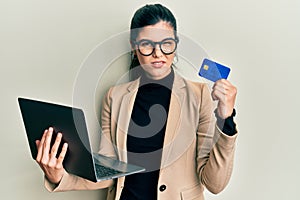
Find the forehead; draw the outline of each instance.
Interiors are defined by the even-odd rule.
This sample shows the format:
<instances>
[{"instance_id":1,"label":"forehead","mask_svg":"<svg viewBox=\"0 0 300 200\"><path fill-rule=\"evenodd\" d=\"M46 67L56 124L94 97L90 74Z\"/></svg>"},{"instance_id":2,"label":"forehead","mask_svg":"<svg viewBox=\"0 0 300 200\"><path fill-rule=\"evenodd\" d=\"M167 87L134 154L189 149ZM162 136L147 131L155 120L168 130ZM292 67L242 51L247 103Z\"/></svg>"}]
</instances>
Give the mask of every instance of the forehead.
<instances>
[{"instance_id":1,"label":"forehead","mask_svg":"<svg viewBox=\"0 0 300 200\"><path fill-rule=\"evenodd\" d=\"M173 27L167 22L161 21L154 25L152 25L146 26L140 29L137 38L137 40L145 39L149 39L155 41L160 41L166 38L170 37L174 38L174 31Z\"/></svg>"}]
</instances>

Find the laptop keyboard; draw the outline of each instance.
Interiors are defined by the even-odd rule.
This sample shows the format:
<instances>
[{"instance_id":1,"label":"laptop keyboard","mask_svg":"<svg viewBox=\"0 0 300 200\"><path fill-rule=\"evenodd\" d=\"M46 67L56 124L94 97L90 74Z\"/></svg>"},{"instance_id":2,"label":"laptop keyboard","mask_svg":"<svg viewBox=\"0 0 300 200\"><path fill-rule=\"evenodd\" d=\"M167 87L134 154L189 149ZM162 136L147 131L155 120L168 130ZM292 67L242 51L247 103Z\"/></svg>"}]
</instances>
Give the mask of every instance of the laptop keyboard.
<instances>
[{"instance_id":1,"label":"laptop keyboard","mask_svg":"<svg viewBox=\"0 0 300 200\"><path fill-rule=\"evenodd\" d=\"M121 173L122 172L111 168L110 168L100 165L96 164L95 167L96 165L96 172L98 177L104 177L113 175Z\"/></svg>"}]
</instances>

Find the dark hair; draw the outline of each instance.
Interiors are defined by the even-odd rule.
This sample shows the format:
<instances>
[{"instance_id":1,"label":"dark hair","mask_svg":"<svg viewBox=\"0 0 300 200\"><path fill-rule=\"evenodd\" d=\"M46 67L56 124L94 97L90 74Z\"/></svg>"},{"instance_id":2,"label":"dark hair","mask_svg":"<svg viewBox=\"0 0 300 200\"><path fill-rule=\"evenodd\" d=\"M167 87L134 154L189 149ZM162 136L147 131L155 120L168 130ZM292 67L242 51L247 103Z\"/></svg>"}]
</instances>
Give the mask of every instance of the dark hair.
<instances>
[{"instance_id":1,"label":"dark hair","mask_svg":"<svg viewBox=\"0 0 300 200\"><path fill-rule=\"evenodd\" d=\"M141 29L142 28L149 25L154 25L159 22L162 21L168 22L173 28L174 30L174 35L177 40L178 40L177 33L177 27L176 20L174 16L170 10L164 6L160 4L155 4L151 5L146 5L138 9L135 13L131 21L130 32L130 41L132 45L135 41ZM140 75L140 70L142 69L138 69L132 70L132 69L138 66L140 66L140 64L136 55L132 52L131 53L132 58L130 66L131 80L138 78Z\"/></svg>"}]
</instances>

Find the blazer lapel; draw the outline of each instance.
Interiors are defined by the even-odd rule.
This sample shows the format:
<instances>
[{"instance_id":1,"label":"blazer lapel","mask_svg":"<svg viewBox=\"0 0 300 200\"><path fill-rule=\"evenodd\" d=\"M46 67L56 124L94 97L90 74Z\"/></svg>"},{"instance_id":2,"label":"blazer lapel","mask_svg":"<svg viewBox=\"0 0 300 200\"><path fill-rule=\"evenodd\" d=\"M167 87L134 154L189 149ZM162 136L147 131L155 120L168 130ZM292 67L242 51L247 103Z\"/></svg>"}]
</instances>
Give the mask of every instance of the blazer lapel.
<instances>
[{"instance_id":1,"label":"blazer lapel","mask_svg":"<svg viewBox=\"0 0 300 200\"><path fill-rule=\"evenodd\" d=\"M161 163L161 169L162 169L172 162L172 156L170 155L172 151L173 146L173 142L176 137L180 123L181 118L182 102L184 102L185 96L185 94L183 88L185 87L185 83L182 78L175 73L174 80L171 97L168 116L166 129L163 148Z\"/></svg>"},{"instance_id":2,"label":"blazer lapel","mask_svg":"<svg viewBox=\"0 0 300 200\"><path fill-rule=\"evenodd\" d=\"M134 104L135 99L138 89L139 83L139 79L130 84L127 89L127 92L123 97L120 103L119 117L118 118L116 134L116 142L120 160L127 162L127 144L126 146L127 140L127 133L132 111Z\"/></svg>"}]
</instances>

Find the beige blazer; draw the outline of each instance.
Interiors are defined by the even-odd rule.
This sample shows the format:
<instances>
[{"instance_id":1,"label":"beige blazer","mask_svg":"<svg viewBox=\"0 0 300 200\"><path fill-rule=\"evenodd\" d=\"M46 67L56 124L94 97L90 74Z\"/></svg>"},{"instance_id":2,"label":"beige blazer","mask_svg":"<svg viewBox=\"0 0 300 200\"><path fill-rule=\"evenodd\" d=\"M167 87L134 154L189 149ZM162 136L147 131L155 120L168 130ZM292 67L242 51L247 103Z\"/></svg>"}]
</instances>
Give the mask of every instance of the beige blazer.
<instances>
[{"instance_id":1,"label":"beige blazer","mask_svg":"<svg viewBox=\"0 0 300 200\"><path fill-rule=\"evenodd\" d=\"M190 81L183 78L175 73L168 116L164 143L162 151L161 165L157 189L157 200L181 200L204 199L203 192L206 187L211 193L218 193L224 189L228 182L231 176L234 154L236 135L232 136L227 136L216 126L212 100L209 90L206 84ZM99 153L109 156L116 157L126 162L127 160L126 142L127 136L127 131L135 99L139 85L139 79L134 81L116 86L110 88L103 101L102 116L102 126L103 132L101 139ZM112 180L95 183L70 174L66 172L58 186L53 186L45 178L45 186L50 191L85 190L89 190L109 187L107 199L114 200L118 200L124 185L125 177L112 181ZM141 155L145 159L151 159L152 153Z\"/></svg>"}]
</instances>

